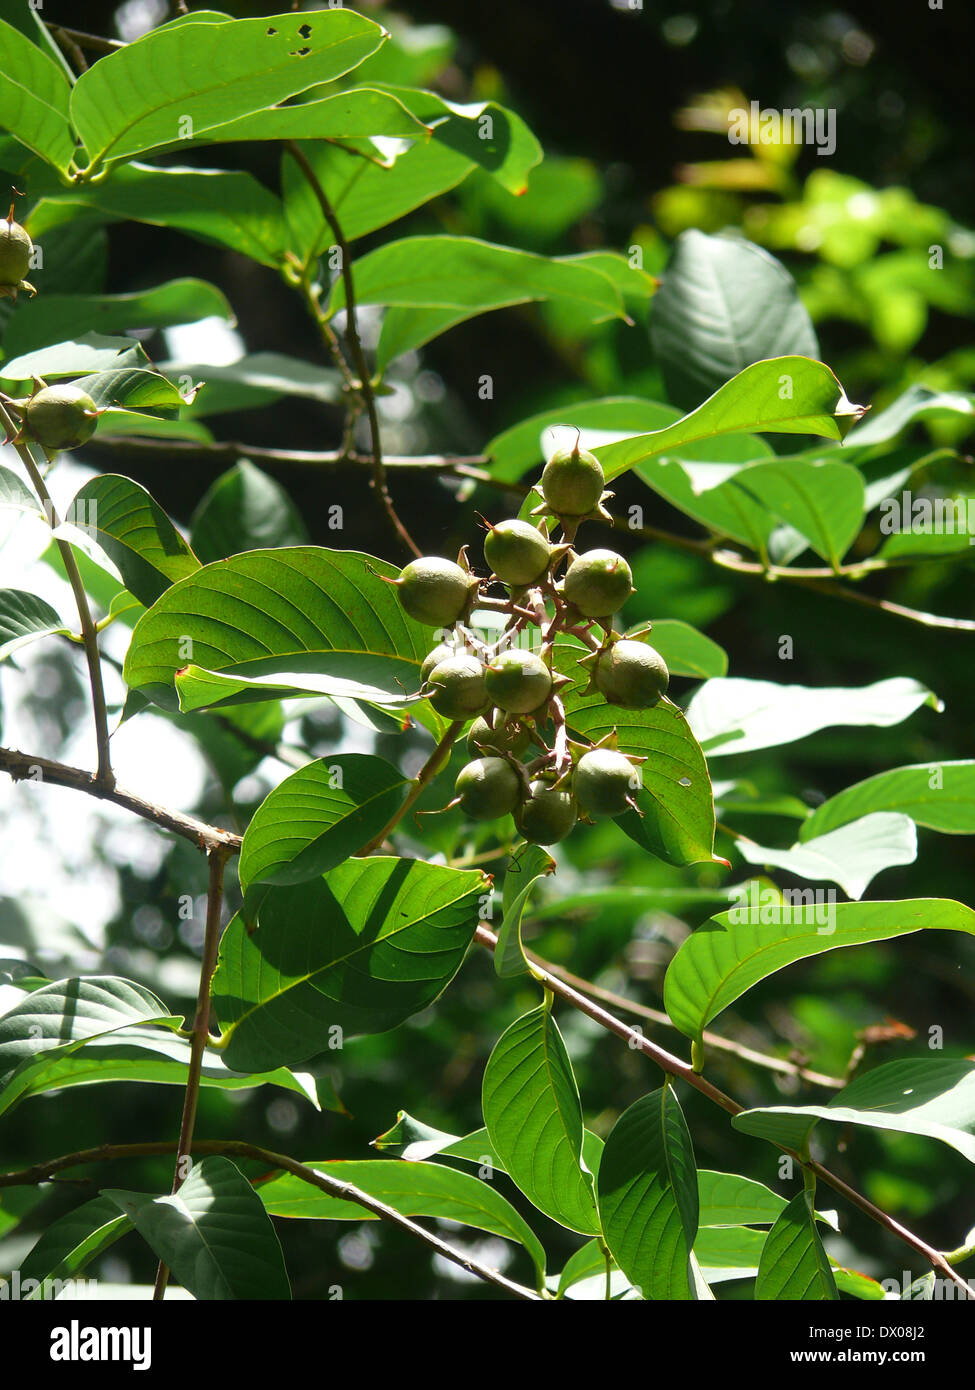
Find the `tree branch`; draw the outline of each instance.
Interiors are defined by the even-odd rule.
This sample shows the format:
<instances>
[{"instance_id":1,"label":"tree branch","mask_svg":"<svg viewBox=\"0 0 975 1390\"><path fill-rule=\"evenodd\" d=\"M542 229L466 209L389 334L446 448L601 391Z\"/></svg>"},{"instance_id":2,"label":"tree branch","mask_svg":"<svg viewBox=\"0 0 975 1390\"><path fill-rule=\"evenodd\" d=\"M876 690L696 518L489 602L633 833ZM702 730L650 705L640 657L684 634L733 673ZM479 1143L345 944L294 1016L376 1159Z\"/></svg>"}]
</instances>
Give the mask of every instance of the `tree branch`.
<instances>
[{"instance_id":1,"label":"tree branch","mask_svg":"<svg viewBox=\"0 0 975 1390\"><path fill-rule=\"evenodd\" d=\"M630 1047L647 1055L665 1074L680 1078L732 1116L742 1113L745 1108L694 1070L690 1064L663 1049L545 969L535 966L532 971L546 988L628 1043ZM892 1234L912 1248L944 1276L963 1289L968 1297L975 1297L968 1285L941 1254L819 1163L783 1147L782 1152L789 1154L804 1169L808 1169ZM493 952L497 944L497 936L484 926L478 926L473 939Z\"/></svg>"},{"instance_id":2,"label":"tree branch","mask_svg":"<svg viewBox=\"0 0 975 1390\"><path fill-rule=\"evenodd\" d=\"M462 1253L393 1208L350 1183L331 1177L320 1168L312 1168L286 1156L243 1141L200 1140L193 1145L198 1154L254 1159L273 1169L285 1171L330 1196L356 1203L379 1218L399 1227L466 1271L525 1301L541 1301L543 1296L534 1290L510 1280L498 1271ZM18 1170L0 1174L0 1187L31 1186L50 1181L60 1172L76 1166L118 1159L161 1156L174 1152L178 1145L173 1141L113 1145L108 1144L68 1154Z\"/></svg>"},{"instance_id":3,"label":"tree branch","mask_svg":"<svg viewBox=\"0 0 975 1390\"><path fill-rule=\"evenodd\" d=\"M408 550L416 557L422 554L395 510L389 491L382 451L377 406L368 365L359 334L351 253L336 214L318 177L297 142L287 141L286 148L301 170L314 194L339 250L341 261L341 273L345 290L346 336L352 361L359 378L357 386L369 423L372 454L372 475L373 487L394 530Z\"/></svg>"},{"instance_id":4,"label":"tree branch","mask_svg":"<svg viewBox=\"0 0 975 1390\"><path fill-rule=\"evenodd\" d=\"M69 788L115 804L159 826L188 840L202 850L209 851L223 847L231 854L239 853L242 837L234 832L210 825L182 813L160 806L115 785L105 787L92 773L37 755L32 755L0 747L0 771L8 773L14 781L29 780Z\"/></svg>"}]
</instances>

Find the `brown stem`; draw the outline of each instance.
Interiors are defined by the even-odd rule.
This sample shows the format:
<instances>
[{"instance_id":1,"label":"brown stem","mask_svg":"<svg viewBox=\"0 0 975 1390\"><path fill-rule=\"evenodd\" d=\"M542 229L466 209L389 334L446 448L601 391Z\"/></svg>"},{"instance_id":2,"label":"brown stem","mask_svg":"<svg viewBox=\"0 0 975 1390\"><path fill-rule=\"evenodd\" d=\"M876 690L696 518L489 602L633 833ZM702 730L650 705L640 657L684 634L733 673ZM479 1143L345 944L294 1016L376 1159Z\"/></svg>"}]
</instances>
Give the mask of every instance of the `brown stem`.
<instances>
[{"instance_id":1,"label":"brown stem","mask_svg":"<svg viewBox=\"0 0 975 1390\"><path fill-rule=\"evenodd\" d=\"M519 1298L528 1301L539 1301L543 1296L534 1290L510 1280L498 1271L457 1250L398 1211L352 1184L328 1175L326 1164L313 1169L289 1157L244 1141L197 1140L193 1146L199 1155L223 1155L235 1158L250 1158L260 1162L268 1169L285 1171L330 1196L356 1203L380 1218L401 1228L459 1267ZM28 1186L51 1181L59 1172L72 1167L103 1161L164 1155L172 1152L178 1147L174 1140L157 1142L113 1145L108 1144L72 1153L20 1170L0 1174L0 1187Z\"/></svg>"},{"instance_id":2,"label":"brown stem","mask_svg":"<svg viewBox=\"0 0 975 1390\"><path fill-rule=\"evenodd\" d=\"M128 46L125 42L91 34L71 28L65 26L56 21L45 21L46 27L54 32L56 38L58 33L62 33L79 45L92 51L107 53L111 53Z\"/></svg>"},{"instance_id":3,"label":"brown stem","mask_svg":"<svg viewBox=\"0 0 975 1390\"><path fill-rule=\"evenodd\" d=\"M665 1074L680 1078L732 1116L741 1113L745 1108L694 1070L690 1064L663 1049L545 969L533 965L533 973L547 989L653 1060ZM794 1150L783 1147L782 1152L788 1154L804 1168L809 1169L867 1215L917 1252L936 1269L971 1296L969 1286L947 1262L941 1254L819 1163L804 1157ZM474 940L493 951L497 944L497 937L488 929L480 925L476 930Z\"/></svg>"},{"instance_id":4,"label":"brown stem","mask_svg":"<svg viewBox=\"0 0 975 1390\"><path fill-rule=\"evenodd\" d=\"M286 147L308 182L338 247L341 260L341 273L345 290L346 334L350 354L359 379L357 385L369 422L372 457L372 479L374 489L394 530L407 549L416 557L422 554L395 510L389 491L382 451L376 398L358 328L355 292L350 249L336 214L325 191L312 166L297 143L289 140Z\"/></svg>"},{"instance_id":5,"label":"brown stem","mask_svg":"<svg viewBox=\"0 0 975 1390\"><path fill-rule=\"evenodd\" d=\"M97 749L97 783L109 791L114 785L114 776L111 765L109 728L96 631L81 575L70 543L54 536L73 593L79 616L89 674ZM49 492L27 444L16 440L18 429L4 405L0 404L0 422L12 438L53 531L61 524Z\"/></svg>"},{"instance_id":6,"label":"brown stem","mask_svg":"<svg viewBox=\"0 0 975 1390\"><path fill-rule=\"evenodd\" d=\"M225 845L208 851L209 877L204 943L199 979L196 1011L192 1027L192 1037L172 1192L177 1193L189 1173L194 1130L199 1098L203 1060L209 1036L211 980L216 967L222 915L224 870L229 851ZM159 1261L152 1299L159 1301L164 1298L169 1272L165 1262Z\"/></svg>"},{"instance_id":7,"label":"brown stem","mask_svg":"<svg viewBox=\"0 0 975 1390\"><path fill-rule=\"evenodd\" d=\"M419 798L425 788L439 771L446 760L453 744L466 722L462 720L451 724L412 783L410 790L401 806L380 832L364 847L356 852L357 857L364 857L374 853L384 842Z\"/></svg>"}]
</instances>

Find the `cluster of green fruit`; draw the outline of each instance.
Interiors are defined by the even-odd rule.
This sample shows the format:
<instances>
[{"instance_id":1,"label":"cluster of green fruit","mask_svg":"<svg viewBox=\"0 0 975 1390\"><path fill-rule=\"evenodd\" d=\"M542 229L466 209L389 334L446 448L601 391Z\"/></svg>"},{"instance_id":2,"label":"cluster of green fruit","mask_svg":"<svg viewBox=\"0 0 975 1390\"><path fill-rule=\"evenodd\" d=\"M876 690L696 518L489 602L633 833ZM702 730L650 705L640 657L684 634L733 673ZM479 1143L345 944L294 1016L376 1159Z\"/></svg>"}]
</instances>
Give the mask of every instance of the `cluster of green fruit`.
<instances>
[{"instance_id":1,"label":"cluster of green fruit","mask_svg":"<svg viewBox=\"0 0 975 1390\"><path fill-rule=\"evenodd\" d=\"M92 398L78 387L66 384L49 387L39 382L38 387L26 401L6 401L18 414L20 426L18 437L34 441L50 453L76 448L85 443L95 431L99 412ZM0 296L15 299L20 291L33 295L36 291L25 278L35 251L27 230L14 220L12 207L9 218L0 220Z\"/></svg>"},{"instance_id":2,"label":"cluster of green fruit","mask_svg":"<svg viewBox=\"0 0 975 1390\"><path fill-rule=\"evenodd\" d=\"M640 758L619 753L614 732L593 745L569 737L561 692L572 680L552 668L556 641L560 635L577 638L590 650L579 664L588 669L587 694L596 689L607 702L641 710L656 705L667 689L670 676L662 656L638 634L622 638L612 627L613 618L634 591L630 567L622 556L605 548L578 553L572 548L577 528L584 519L606 518L603 469L594 455L580 448L578 438L574 447L556 452L548 461L536 490L542 500L532 513L540 522L512 519L487 527L483 556L492 574L485 580L472 573L464 547L457 562L426 556L408 564L395 582L403 608L415 620L443 632L421 666L421 691L442 717L461 724L474 719L466 741L471 758L456 778L454 802L473 820L491 820L511 814L523 838L547 846L563 840L578 820L614 817L636 807L635 794L641 786ZM489 646L466 626L477 607L499 609L508 616L501 638ZM541 630L538 652L516 645L520 633ZM534 745L541 753L526 764L521 761ZM505 586L503 600L490 595L495 585ZM557 541L548 534L554 521L562 529Z\"/></svg>"}]
</instances>

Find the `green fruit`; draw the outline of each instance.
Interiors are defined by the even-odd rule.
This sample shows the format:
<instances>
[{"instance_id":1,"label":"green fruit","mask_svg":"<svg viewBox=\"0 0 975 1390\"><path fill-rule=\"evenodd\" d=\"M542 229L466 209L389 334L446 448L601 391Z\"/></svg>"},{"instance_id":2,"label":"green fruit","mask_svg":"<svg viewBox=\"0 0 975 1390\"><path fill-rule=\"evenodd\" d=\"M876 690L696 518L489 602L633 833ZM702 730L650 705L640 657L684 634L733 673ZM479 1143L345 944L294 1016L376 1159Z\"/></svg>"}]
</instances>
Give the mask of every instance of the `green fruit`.
<instances>
[{"instance_id":1,"label":"green fruit","mask_svg":"<svg viewBox=\"0 0 975 1390\"><path fill-rule=\"evenodd\" d=\"M596 549L583 553L571 563L563 582L564 599L574 604L585 617L608 617L618 611L633 592L631 569L625 559L616 553L606 549Z\"/></svg>"},{"instance_id":2,"label":"green fruit","mask_svg":"<svg viewBox=\"0 0 975 1390\"><path fill-rule=\"evenodd\" d=\"M550 564L552 549L550 542L538 529L527 522L519 520L507 520L489 529L484 544L485 560L499 579L508 584L520 586L534 583L542 577Z\"/></svg>"},{"instance_id":3,"label":"green fruit","mask_svg":"<svg viewBox=\"0 0 975 1390\"><path fill-rule=\"evenodd\" d=\"M604 475L602 467L594 455L578 448L578 442L572 450L560 450L553 454L544 468L541 480L542 494L550 510L556 514L572 517L583 517L597 508L604 486Z\"/></svg>"},{"instance_id":4,"label":"green fruit","mask_svg":"<svg viewBox=\"0 0 975 1390\"><path fill-rule=\"evenodd\" d=\"M465 612L472 591L472 577L457 564L439 557L422 557L403 567L398 583L398 590L401 603L408 615L417 621L432 627L452 627Z\"/></svg>"},{"instance_id":5,"label":"green fruit","mask_svg":"<svg viewBox=\"0 0 975 1390\"><path fill-rule=\"evenodd\" d=\"M28 273L33 252L33 244L25 228L15 221L0 219L0 285L10 288L18 286Z\"/></svg>"},{"instance_id":6,"label":"green fruit","mask_svg":"<svg viewBox=\"0 0 975 1390\"><path fill-rule=\"evenodd\" d=\"M521 792L520 778L514 768L503 758L489 756L476 759L464 766L456 779L455 792L466 815L475 820L493 820L511 813L517 806Z\"/></svg>"},{"instance_id":7,"label":"green fruit","mask_svg":"<svg viewBox=\"0 0 975 1390\"><path fill-rule=\"evenodd\" d=\"M430 651L424 659L420 669L420 676L421 686L425 684L433 670L437 665L457 654L457 648L445 642L439 644Z\"/></svg>"},{"instance_id":8,"label":"green fruit","mask_svg":"<svg viewBox=\"0 0 975 1390\"><path fill-rule=\"evenodd\" d=\"M552 674L545 662L533 653L518 649L501 652L487 667L485 677L487 692L492 703L509 713L526 714L537 710L548 698L552 689Z\"/></svg>"},{"instance_id":9,"label":"green fruit","mask_svg":"<svg viewBox=\"0 0 975 1390\"><path fill-rule=\"evenodd\" d=\"M468 733L467 742L468 749L473 757L479 756L483 750L500 753L509 752L515 756L522 754L527 748L530 741L529 731L521 725L502 722L500 715L496 715L496 727L492 728L484 717L477 717Z\"/></svg>"},{"instance_id":10,"label":"green fruit","mask_svg":"<svg viewBox=\"0 0 975 1390\"><path fill-rule=\"evenodd\" d=\"M448 658L434 667L429 676L429 684L437 688L429 697L430 703L436 711L451 720L467 720L481 713L488 704L484 668L477 659L469 655L459 654Z\"/></svg>"},{"instance_id":11,"label":"green fruit","mask_svg":"<svg viewBox=\"0 0 975 1390\"><path fill-rule=\"evenodd\" d=\"M28 402L25 413L25 428L28 435L49 451L67 450L78 447L87 441L95 431L97 422L97 409L91 397L77 387L68 384L42 388Z\"/></svg>"},{"instance_id":12,"label":"green fruit","mask_svg":"<svg viewBox=\"0 0 975 1390\"><path fill-rule=\"evenodd\" d=\"M533 781L531 785L531 795L521 805L515 813L515 820L518 830L527 841L543 845L551 845L559 842L566 837L576 824L577 812L573 797L567 789L554 787L543 781Z\"/></svg>"},{"instance_id":13,"label":"green fruit","mask_svg":"<svg viewBox=\"0 0 975 1390\"><path fill-rule=\"evenodd\" d=\"M597 748L583 755L574 771L572 784L579 811L593 819L618 816L629 808L627 798L633 798L642 785L639 769L622 754L607 748Z\"/></svg>"},{"instance_id":14,"label":"green fruit","mask_svg":"<svg viewBox=\"0 0 975 1390\"><path fill-rule=\"evenodd\" d=\"M597 687L607 701L631 708L652 708L666 692L669 682L668 668L660 654L652 647L642 642L624 639L615 643L600 655L595 663L595 679Z\"/></svg>"}]
</instances>

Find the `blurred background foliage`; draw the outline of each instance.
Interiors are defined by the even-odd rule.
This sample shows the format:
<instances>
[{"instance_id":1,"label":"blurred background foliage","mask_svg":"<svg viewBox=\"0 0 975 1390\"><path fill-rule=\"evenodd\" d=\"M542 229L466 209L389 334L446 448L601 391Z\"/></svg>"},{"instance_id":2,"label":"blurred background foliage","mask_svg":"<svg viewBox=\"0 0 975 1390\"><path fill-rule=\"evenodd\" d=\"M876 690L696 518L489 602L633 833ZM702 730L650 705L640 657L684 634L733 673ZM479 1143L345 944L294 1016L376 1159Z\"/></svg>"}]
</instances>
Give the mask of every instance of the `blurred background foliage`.
<instances>
[{"instance_id":1,"label":"blurred background foliage","mask_svg":"<svg viewBox=\"0 0 975 1390\"><path fill-rule=\"evenodd\" d=\"M489 6L410 0L390 10L358 5L390 27L394 41L372 62L376 78L432 86L453 100L503 99L528 121L547 153L522 198L512 198L479 172L396 226L396 233L451 230L557 255L640 246L645 270L659 272L679 231L735 229L779 255L795 277L828 361L852 398L880 408L912 383L967 389L975 383L975 233L971 230L970 129L959 108L970 79L971 18L960 10L858 3L645 3L636 12L623 0L497 0ZM679 548L634 545L633 621L667 615L702 627L730 653L730 674L814 685L856 686L898 674L923 680L946 702L892 729L823 731L797 744L723 762L719 775L813 803L885 767L971 756L972 637L923 628L807 590L730 574ZM190 1006L206 870L194 851L101 810L66 805L55 821L35 793L3 786L0 937L45 964L132 973L177 1008ZM455 1134L478 1128L482 1066L502 1029L537 999L529 983L496 981L487 955L475 951L438 1005L389 1034L356 1040L322 1064L342 1100L320 1114L287 1092L203 1093L197 1133L252 1140L309 1159L369 1156L368 1144L404 1110ZM534 413L609 393L665 399L644 323L584 326L563 309L506 310L467 323L395 364L382 408L386 451L477 453L495 434ZM975 944L934 934L830 955L772 978L724 1014L720 1031L750 1046L842 1077L863 1030L896 1019L916 1036L868 1045L865 1065L926 1050L929 1028L943 1028L947 1056L971 1053ZM525 930L531 948L579 975L658 1009L664 967L687 932L708 916L727 876L717 865L679 871L650 858L611 824L582 829L561 848L559 875ZM269 271L226 250L133 222L102 227L82 219L67 226L40 288L132 291L189 272L219 285L233 306L244 350L323 360L314 327ZM348 1298L493 1296L387 1227L278 1222L298 1297L324 1297L338 1283ZM969 1170L955 1151L911 1136L838 1131L819 1140L834 1169L941 1248L955 1247L975 1221ZM175 1135L181 1095L168 1087L112 1085L32 1100L3 1123L4 1167L103 1141ZM234 729L198 716L194 745L148 713L180 790L170 799L224 824L245 819L284 770L262 754L282 736L273 723ZM77 664L49 647L2 674L9 738L57 757L72 748L86 699ZM276 468L313 542L378 552L387 539L360 474ZM618 1113L659 1080L648 1063L578 1015L558 1010L591 1127L605 1135ZM342 417L317 399L227 400L206 422L219 438L282 448L336 448ZM414 473L392 477L399 512L427 552L449 554L475 537L474 511L503 516L498 494ZM92 446L81 462L137 477L184 526L224 464ZM837 150L727 144L727 110L756 101L768 108L811 106L836 110ZM870 897L973 897L971 843L921 830L918 863L885 871ZM775 1151L732 1131L723 1115L693 1093L683 1098L700 1166L739 1171L777 1186ZM971 561L965 557L884 576L888 598L972 617ZM908 1253L856 1212L845 1210L829 1251L878 1277L901 1274ZM746 1105L821 1099L822 1092L727 1056L711 1057L712 1076ZM51 20L128 38L166 17L164 3L51 3ZM284 740L321 755L356 737L325 703L289 710ZM240 145L186 155L190 162L248 168L272 188L278 175L274 149ZM150 1252L129 1236L92 1272L105 1281L152 1281ZM451 816L424 824L424 841L457 858L478 856L487 841ZM624 483L616 504L641 503L648 523L686 534L690 523L635 481ZM168 1159L118 1172L118 1185L168 1187ZM423 746L420 735L385 735L377 750L414 768ZM579 1242L537 1218L555 1270ZM47 1190L33 1216L39 1226L86 1189ZM193 338L147 341L151 356L192 358ZM524 1257L478 1239L476 1249L525 1277ZM0 1267L13 1267L31 1226L0 1246ZM29 882L15 864L25 832L35 850ZM919 426L938 442L961 443L956 425ZM754 832L767 844L789 827L766 815ZM271 13L269 5L234 3L236 16ZM646 1023L647 1032L681 1052L677 1036ZM927 270L930 247L944 248L942 272ZM335 504L346 520L338 536L327 524ZM793 637L793 659L779 660L781 635ZM493 377L493 398L479 398L477 380ZM386 228L359 244L358 253L389 238ZM425 804L446 800L443 778Z\"/></svg>"}]
</instances>

